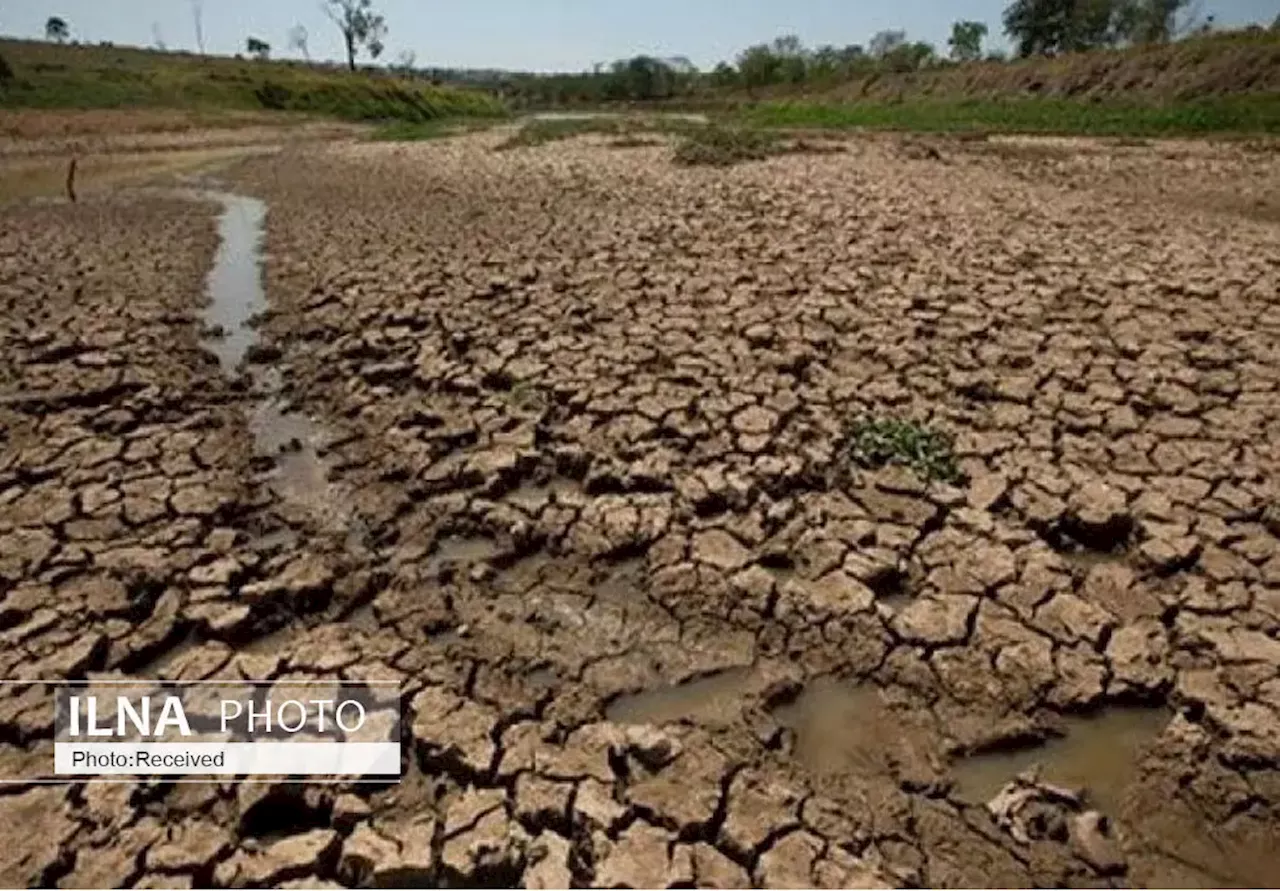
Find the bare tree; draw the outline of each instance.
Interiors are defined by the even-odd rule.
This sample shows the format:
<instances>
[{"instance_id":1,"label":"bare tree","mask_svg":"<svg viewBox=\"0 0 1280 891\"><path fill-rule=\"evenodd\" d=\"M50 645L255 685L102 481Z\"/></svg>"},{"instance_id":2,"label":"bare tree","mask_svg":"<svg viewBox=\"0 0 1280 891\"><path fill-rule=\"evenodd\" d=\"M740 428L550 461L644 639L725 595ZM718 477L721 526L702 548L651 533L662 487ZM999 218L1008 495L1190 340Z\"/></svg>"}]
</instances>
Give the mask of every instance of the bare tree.
<instances>
[{"instance_id":1,"label":"bare tree","mask_svg":"<svg viewBox=\"0 0 1280 891\"><path fill-rule=\"evenodd\" d=\"M153 22L151 27L152 29L153 44L154 48L162 52L166 51L167 47L162 35L159 22Z\"/></svg>"},{"instance_id":2,"label":"bare tree","mask_svg":"<svg viewBox=\"0 0 1280 891\"><path fill-rule=\"evenodd\" d=\"M310 60L308 45L309 34L306 28L301 24L297 24L288 32L288 45L290 49L295 49L301 52L305 59L309 62Z\"/></svg>"},{"instance_id":3,"label":"bare tree","mask_svg":"<svg viewBox=\"0 0 1280 891\"><path fill-rule=\"evenodd\" d=\"M342 31L350 70L356 70L356 56L361 47L367 50L372 58L377 59L382 53L387 32L384 17L372 10L372 0L324 0L321 9Z\"/></svg>"},{"instance_id":4,"label":"bare tree","mask_svg":"<svg viewBox=\"0 0 1280 891\"><path fill-rule=\"evenodd\" d=\"M203 0L191 0L191 7L197 46L198 50L201 55L205 55L205 48L203 30Z\"/></svg>"}]
</instances>

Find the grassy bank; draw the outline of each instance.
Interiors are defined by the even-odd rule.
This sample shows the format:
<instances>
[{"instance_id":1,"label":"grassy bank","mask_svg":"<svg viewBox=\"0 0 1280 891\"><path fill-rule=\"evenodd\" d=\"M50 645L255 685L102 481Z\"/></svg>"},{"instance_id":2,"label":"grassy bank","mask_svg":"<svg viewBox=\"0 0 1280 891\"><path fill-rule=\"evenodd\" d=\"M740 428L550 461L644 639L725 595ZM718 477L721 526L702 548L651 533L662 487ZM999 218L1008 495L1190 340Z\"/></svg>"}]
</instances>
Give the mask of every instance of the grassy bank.
<instances>
[{"instance_id":1,"label":"grassy bank","mask_svg":"<svg viewBox=\"0 0 1280 891\"><path fill-rule=\"evenodd\" d=\"M1160 136L1280 133L1280 95L1253 94L1157 105L1047 98L983 99L955 99L906 98L895 102L875 101L831 103L800 100L767 102L741 108L729 116L741 125L770 128L813 129L881 129L938 132L980 131L1006 133L1105 135L1114 136Z\"/></svg>"},{"instance_id":2,"label":"grassy bank","mask_svg":"<svg viewBox=\"0 0 1280 891\"><path fill-rule=\"evenodd\" d=\"M347 71L288 62L267 62L103 46L60 46L42 42L0 40L0 53L12 69L13 77L0 84L0 108L87 109L146 107L300 112L358 121L427 121L442 118L500 116L505 110L499 99L480 91L429 85L380 73Z\"/></svg>"}]
</instances>

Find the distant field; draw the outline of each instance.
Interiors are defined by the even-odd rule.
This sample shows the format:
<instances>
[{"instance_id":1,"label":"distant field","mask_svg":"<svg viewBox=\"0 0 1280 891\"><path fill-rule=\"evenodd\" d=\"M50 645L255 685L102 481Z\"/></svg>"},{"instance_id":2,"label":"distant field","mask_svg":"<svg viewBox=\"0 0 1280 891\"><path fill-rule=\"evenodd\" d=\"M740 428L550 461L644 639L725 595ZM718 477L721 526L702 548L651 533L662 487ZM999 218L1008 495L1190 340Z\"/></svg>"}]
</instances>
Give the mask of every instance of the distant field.
<instances>
[{"instance_id":1,"label":"distant field","mask_svg":"<svg viewBox=\"0 0 1280 891\"><path fill-rule=\"evenodd\" d=\"M234 111L291 111L358 121L426 121L446 117L496 116L505 113L502 103L486 92L452 87L438 87L380 73L344 71L288 62L266 62L119 47L59 45L32 41L0 40L0 52L13 70L14 78L0 85L0 108L99 109L144 107Z\"/></svg>"}]
</instances>

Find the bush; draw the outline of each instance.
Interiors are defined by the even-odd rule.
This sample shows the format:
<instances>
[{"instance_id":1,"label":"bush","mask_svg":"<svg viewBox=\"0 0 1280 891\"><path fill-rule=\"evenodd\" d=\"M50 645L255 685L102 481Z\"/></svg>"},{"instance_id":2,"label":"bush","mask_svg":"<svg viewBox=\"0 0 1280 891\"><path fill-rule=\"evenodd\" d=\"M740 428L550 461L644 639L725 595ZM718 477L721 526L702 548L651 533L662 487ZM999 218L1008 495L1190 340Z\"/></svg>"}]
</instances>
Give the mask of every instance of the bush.
<instances>
[{"instance_id":1,"label":"bush","mask_svg":"<svg viewBox=\"0 0 1280 891\"><path fill-rule=\"evenodd\" d=\"M0 54L0 84L7 83L14 79L14 72L5 58Z\"/></svg>"},{"instance_id":2,"label":"bush","mask_svg":"<svg viewBox=\"0 0 1280 891\"><path fill-rule=\"evenodd\" d=\"M676 148L674 156L676 163L688 166L730 166L741 162L764 159L781 151L776 135L756 130L731 129L710 125L699 129L689 131L683 140Z\"/></svg>"}]
</instances>

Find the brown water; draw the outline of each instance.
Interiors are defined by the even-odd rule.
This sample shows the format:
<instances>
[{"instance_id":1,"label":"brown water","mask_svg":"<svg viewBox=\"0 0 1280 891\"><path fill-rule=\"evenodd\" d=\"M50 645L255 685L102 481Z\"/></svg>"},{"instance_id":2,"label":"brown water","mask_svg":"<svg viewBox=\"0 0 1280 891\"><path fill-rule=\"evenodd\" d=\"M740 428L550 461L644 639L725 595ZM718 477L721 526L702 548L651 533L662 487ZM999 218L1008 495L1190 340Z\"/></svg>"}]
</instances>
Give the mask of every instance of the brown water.
<instances>
[{"instance_id":1,"label":"brown water","mask_svg":"<svg viewBox=\"0 0 1280 891\"><path fill-rule=\"evenodd\" d=\"M744 699L751 687L756 675L751 667L743 666L722 670L690 681L643 691L618 697L607 706L605 714L608 720L623 724L663 724L687 719L706 724L731 724L740 714Z\"/></svg>"},{"instance_id":2,"label":"brown water","mask_svg":"<svg viewBox=\"0 0 1280 891\"><path fill-rule=\"evenodd\" d=\"M1007 783L1020 773L1039 764L1041 780L1072 788L1087 790L1089 800L1103 812L1113 816L1119 814L1128 789L1136 778L1144 752L1169 723L1172 714L1162 708L1114 707L1091 716L1074 716L1064 719L1066 734L1029 748L980 754L962 759L953 766L952 773L956 781L955 794L960 800L977 805L989 801Z\"/></svg>"},{"instance_id":3,"label":"brown water","mask_svg":"<svg viewBox=\"0 0 1280 891\"><path fill-rule=\"evenodd\" d=\"M773 711L774 719L795 733L795 757L809 769L820 774L836 774L866 772L881 773L888 769L888 758L897 753L911 732L888 708L876 687L832 678L819 678L809 683L794 701L776 707Z\"/></svg>"}]
</instances>

